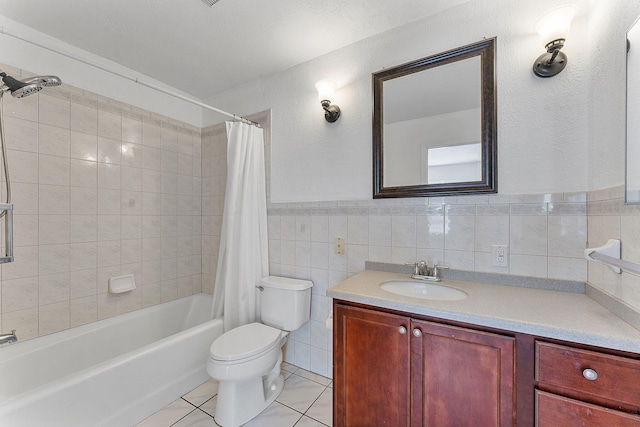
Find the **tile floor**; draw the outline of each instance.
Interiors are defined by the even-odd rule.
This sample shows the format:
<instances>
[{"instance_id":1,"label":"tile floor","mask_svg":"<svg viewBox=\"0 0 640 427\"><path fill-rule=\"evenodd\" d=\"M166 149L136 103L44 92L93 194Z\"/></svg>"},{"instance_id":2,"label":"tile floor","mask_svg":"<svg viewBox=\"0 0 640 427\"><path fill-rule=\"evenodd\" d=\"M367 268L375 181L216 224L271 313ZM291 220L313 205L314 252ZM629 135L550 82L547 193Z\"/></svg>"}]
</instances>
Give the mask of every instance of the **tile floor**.
<instances>
[{"instance_id":1,"label":"tile floor","mask_svg":"<svg viewBox=\"0 0 640 427\"><path fill-rule=\"evenodd\" d=\"M332 384L331 380L287 363L282 363L282 370L285 380L284 390L278 398L264 411L260 415L243 426L249 427L319 427L332 426ZM217 427L213 417L216 405L218 384L215 380L210 380L154 414L140 423L135 427Z\"/></svg>"}]
</instances>

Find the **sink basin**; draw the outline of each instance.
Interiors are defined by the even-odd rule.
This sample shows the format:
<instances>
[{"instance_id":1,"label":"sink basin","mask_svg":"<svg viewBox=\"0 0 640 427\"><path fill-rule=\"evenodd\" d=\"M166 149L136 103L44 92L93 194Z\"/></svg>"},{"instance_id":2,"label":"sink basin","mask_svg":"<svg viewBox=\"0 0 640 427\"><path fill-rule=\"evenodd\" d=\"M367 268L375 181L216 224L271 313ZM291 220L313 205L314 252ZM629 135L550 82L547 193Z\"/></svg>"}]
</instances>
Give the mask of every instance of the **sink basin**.
<instances>
[{"instance_id":1,"label":"sink basin","mask_svg":"<svg viewBox=\"0 0 640 427\"><path fill-rule=\"evenodd\" d=\"M380 288L388 292L400 295L429 300L459 300L467 298L468 294L463 291L446 286L428 282L422 282L410 280L397 280L395 281L389 281L380 283Z\"/></svg>"}]
</instances>

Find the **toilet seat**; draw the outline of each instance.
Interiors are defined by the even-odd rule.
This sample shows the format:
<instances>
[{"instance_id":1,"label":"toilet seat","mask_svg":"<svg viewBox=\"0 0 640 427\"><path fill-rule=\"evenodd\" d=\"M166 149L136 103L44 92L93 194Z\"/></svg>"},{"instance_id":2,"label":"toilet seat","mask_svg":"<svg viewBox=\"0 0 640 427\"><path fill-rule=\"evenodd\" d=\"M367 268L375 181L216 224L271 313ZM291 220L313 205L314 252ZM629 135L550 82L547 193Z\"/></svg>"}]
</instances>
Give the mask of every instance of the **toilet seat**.
<instances>
[{"instance_id":1,"label":"toilet seat","mask_svg":"<svg viewBox=\"0 0 640 427\"><path fill-rule=\"evenodd\" d=\"M246 361L262 354L279 345L282 335L282 331L278 329L257 322L253 322L233 329L225 333L216 339L210 347L210 358L217 361L228 362Z\"/></svg>"}]
</instances>

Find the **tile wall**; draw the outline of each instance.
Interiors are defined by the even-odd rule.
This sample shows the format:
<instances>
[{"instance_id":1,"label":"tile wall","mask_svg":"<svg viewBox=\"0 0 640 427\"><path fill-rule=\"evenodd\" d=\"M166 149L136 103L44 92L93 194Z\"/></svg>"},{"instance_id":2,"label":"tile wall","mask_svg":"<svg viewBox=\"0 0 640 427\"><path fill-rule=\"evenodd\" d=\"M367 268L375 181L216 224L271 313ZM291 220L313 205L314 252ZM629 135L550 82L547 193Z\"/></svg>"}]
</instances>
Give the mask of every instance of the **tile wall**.
<instances>
[{"instance_id":1,"label":"tile wall","mask_svg":"<svg viewBox=\"0 0 640 427\"><path fill-rule=\"evenodd\" d=\"M23 340L199 292L213 293L226 181L226 132L224 124L200 129L65 85L22 100L4 97L4 112L15 212L15 263L1 266L0 330L18 329ZM332 303L325 295L326 288L362 270L366 260L399 263L423 260L444 264L456 269L574 280L587 280L587 266L581 255L587 240L587 193L500 195L310 203L269 203L270 273L314 280L311 321L291 336L284 359L298 366L331 377L331 331L324 326ZM107 277L134 272L139 288L126 295L107 294ZM491 245L509 245L509 267L491 267ZM257 116L265 129L267 172L270 167L269 112ZM334 237L346 238L346 254L340 256L333 251ZM15 75L27 74L5 67Z\"/></svg>"},{"instance_id":2,"label":"tile wall","mask_svg":"<svg viewBox=\"0 0 640 427\"><path fill-rule=\"evenodd\" d=\"M4 96L3 115L15 213L15 262L0 266L0 331L17 329L20 340L36 337L137 309L201 292L201 156L200 129L175 120L148 112L66 85L55 88L48 88L36 95L21 99ZM138 288L130 293L116 295L107 293L107 278L133 272ZM8 74L25 77L28 73L6 66L1 66Z\"/></svg>"},{"instance_id":3,"label":"tile wall","mask_svg":"<svg viewBox=\"0 0 640 427\"><path fill-rule=\"evenodd\" d=\"M617 187L590 192L588 199L588 247L598 247L603 245L610 239L621 239L622 259L640 264L640 205L624 205L624 186ZM588 266L588 280L593 285L636 310L640 312L640 277L627 273L617 274L607 267L600 263L590 262Z\"/></svg>"},{"instance_id":4,"label":"tile wall","mask_svg":"<svg viewBox=\"0 0 640 427\"><path fill-rule=\"evenodd\" d=\"M287 348L287 361L326 376L331 376L331 333L324 325L332 303L324 294L327 288L364 269L364 261L403 263L423 260L446 265L454 269L581 281L586 280L587 266L582 254L586 244L586 193L566 193L516 196L493 195L420 199L396 199L327 203L271 204L269 211L270 273L312 279L314 283L312 303L312 321L293 334L293 345ZM495 244L509 244L509 267L491 267L491 246ZM343 255L334 254L334 237L345 237L347 252Z\"/></svg>"},{"instance_id":5,"label":"tile wall","mask_svg":"<svg viewBox=\"0 0 640 427\"><path fill-rule=\"evenodd\" d=\"M226 166L227 140L225 123L203 129L202 136L202 282L203 292L213 293L217 266L224 205L224 200L226 181Z\"/></svg>"}]
</instances>

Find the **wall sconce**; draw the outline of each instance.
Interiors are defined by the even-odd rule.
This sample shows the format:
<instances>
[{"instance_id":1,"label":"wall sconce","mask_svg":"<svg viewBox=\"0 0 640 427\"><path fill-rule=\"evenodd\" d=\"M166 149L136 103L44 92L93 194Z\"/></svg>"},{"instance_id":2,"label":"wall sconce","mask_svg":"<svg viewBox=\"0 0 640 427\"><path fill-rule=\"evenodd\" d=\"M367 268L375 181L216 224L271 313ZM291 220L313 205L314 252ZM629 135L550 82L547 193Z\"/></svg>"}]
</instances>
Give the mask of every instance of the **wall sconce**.
<instances>
[{"instance_id":1,"label":"wall sconce","mask_svg":"<svg viewBox=\"0 0 640 427\"><path fill-rule=\"evenodd\" d=\"M326 121L332 123L338 120L341 112L339 107L336 105L332 105L331 102L336 86L333 82L326 80L320 80L314 85L318 91L319 99L323 108L325 112L325 117Z\"/></svg>"},{"instance_id":2,"label":"wall sconce","mask_svg":"<svg viewBox=\"0 0 640 427\"><path fill-rule=\"evenodd\" d=\"M566 67L567 61L566 55L561 51L569 31L571 22L578 8L573 5L567 5L556 8L539 18L534 27L545 47L547 52L539 56L536 60L533 66L533 70L536 75L540 77L552 77L559 73Z\"/></svg>"}]
</instances>

